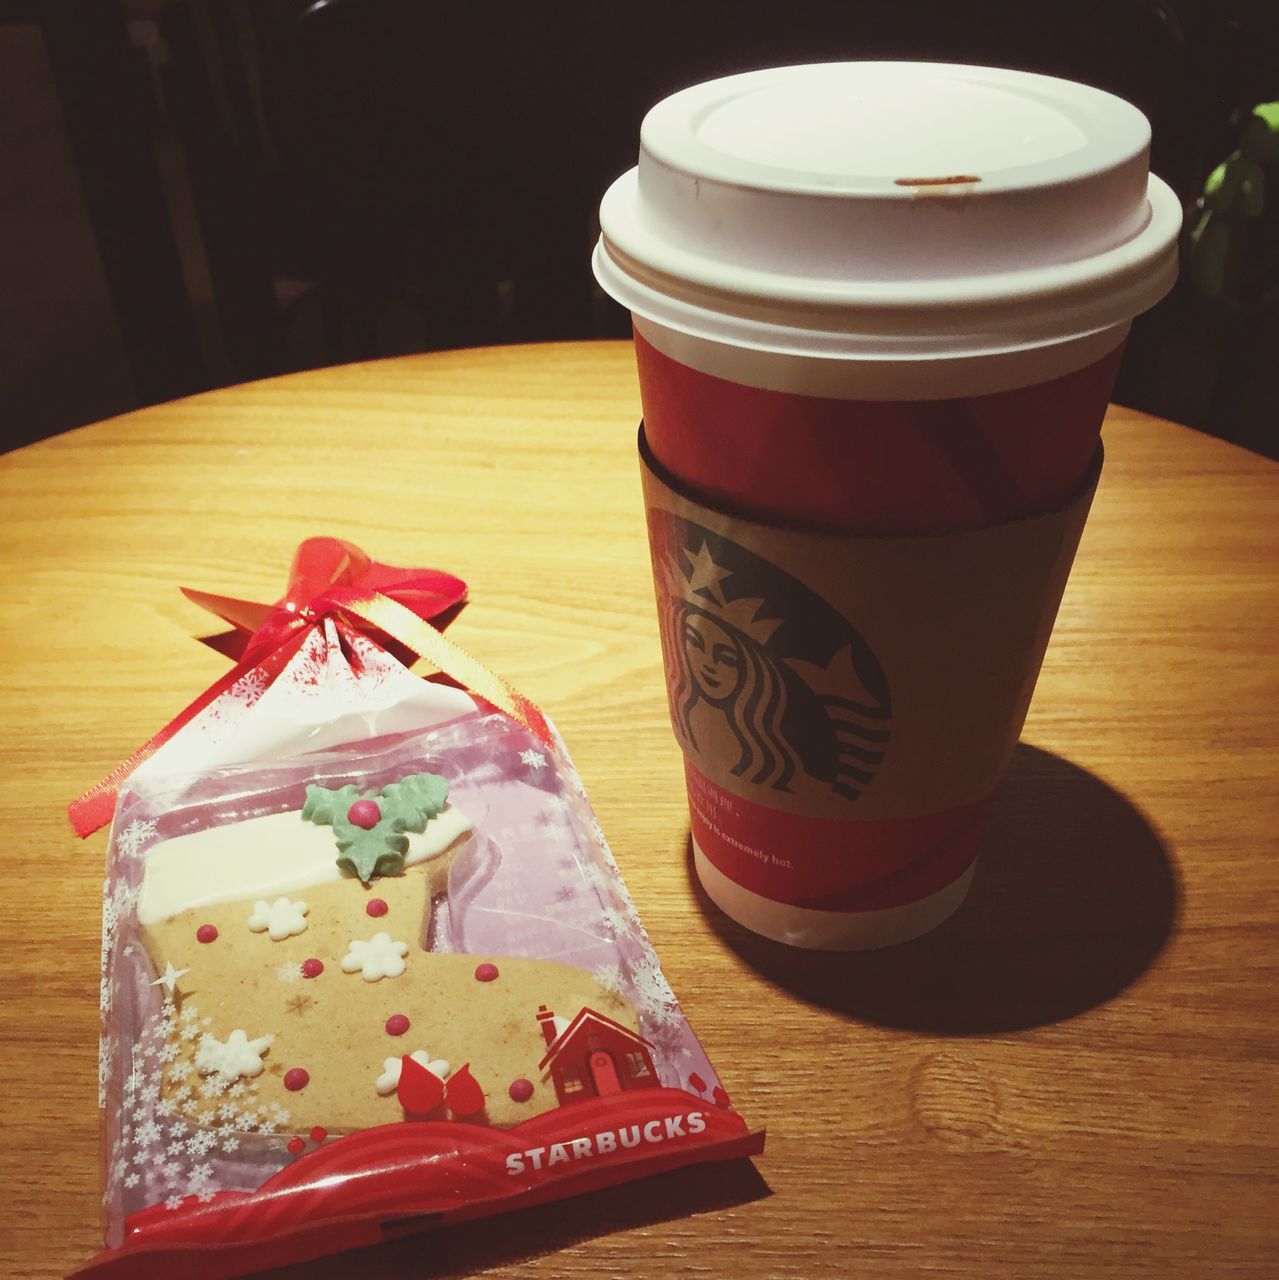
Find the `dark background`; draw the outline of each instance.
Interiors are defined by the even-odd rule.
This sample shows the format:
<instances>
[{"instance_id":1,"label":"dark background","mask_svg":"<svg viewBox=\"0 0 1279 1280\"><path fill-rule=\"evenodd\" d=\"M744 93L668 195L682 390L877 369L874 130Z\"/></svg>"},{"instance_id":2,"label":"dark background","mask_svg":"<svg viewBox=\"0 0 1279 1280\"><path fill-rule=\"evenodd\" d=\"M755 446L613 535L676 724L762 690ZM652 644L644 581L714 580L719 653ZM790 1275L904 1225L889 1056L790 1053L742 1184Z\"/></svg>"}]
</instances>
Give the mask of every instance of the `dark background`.
<instances>
[{"instance_id":1,"label":"dark background","mask_svg":"<svg viewBox=\"0 0 1279 1280\"><path fill-rule=\"evenodd\" d=\"M1190 229L1205 176L1237 146L1252 105L1279 97L1279 4L1269 0L902 0L898 3L720 0L438 4L425 0L0 0L0 449L138 406L227 383L340 361L482 343L628 335L627 317L595 287L588 267L599 197L611 179L634 163L643 112L666 93L708 77L785 62L869 58L939 59L1021 67L1093 83L1134 101L1153 120L1153 167L1182 197ZM1226 295L1206 298L1186 283L1135 327L1116 399L1274 455L1279 454L1279 166L1270 166L1271 202L1246 228L1249 240Z\"/></svg>"}]
</instances>

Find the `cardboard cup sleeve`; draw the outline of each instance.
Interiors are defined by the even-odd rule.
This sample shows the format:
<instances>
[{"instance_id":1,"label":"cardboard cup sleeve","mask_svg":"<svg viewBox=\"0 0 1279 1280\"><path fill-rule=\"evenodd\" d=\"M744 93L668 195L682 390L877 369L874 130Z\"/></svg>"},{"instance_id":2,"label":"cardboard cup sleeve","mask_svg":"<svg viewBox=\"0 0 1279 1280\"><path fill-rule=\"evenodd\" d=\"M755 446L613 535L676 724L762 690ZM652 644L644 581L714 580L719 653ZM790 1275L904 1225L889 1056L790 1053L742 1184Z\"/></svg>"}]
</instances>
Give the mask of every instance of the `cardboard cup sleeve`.
<instances>
[{"instance_id":1,"label":"cardboard cup sleeve","mask_svg":"<svg viewBox=\"0 0 1279 1280\"><path fill-rule=\"evenodd\" d=\"M864 536L788 530L705 505L661 469L647 449L641 426L640 453L671 722L688 764L727 793L772 811L855 823L921 818L987 798L1003 773L1018 738L1102 466L1100 445L1082 487L1065 506L1039 516L972 531L924 536Z\"/></svg>"}]
</instances>

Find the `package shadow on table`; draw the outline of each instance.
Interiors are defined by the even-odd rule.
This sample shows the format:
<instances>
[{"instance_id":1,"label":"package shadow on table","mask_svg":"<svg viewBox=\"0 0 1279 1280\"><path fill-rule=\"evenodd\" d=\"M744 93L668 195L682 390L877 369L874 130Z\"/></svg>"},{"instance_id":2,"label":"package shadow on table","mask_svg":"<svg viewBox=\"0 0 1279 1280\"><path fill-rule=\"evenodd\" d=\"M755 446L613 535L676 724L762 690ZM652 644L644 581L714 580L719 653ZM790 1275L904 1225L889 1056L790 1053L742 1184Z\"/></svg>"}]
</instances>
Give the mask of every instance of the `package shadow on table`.
<instances>
[{"instance_id":1,"label":"package shadow on table","mask_svg":"<svg viewBox=\"0 0 1279 1280\"><path fill-rule=\"evenodd\" d=\"M1022 743L1001 788L968 898L955 915L926 937L886 950L846 954L802 951L757 937L724 916L705 894L693 873L690 837L688 867L696 898L711 928L766 979L805 1001L872 1024L954 1035L997 1033L1058 1022L1105 1003L1138 979L1158 957L1176 926L1180 908L1179 877L1156 831L1125 797L1089 772L1053 754Z\"/></svg>"}]
</instances>

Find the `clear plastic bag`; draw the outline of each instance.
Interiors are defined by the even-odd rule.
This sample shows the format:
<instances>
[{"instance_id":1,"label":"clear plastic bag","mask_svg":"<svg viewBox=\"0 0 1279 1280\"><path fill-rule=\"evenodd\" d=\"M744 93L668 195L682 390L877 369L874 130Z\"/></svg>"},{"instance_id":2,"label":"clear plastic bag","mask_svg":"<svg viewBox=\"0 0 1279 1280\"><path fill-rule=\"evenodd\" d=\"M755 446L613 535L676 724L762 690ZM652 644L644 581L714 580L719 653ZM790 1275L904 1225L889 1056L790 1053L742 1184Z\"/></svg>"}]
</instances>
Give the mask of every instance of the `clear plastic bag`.
<instances>
[{"instance_id":1,"label":"clear plastic bag","mask_svg":"<svg viewBox=\"0 0 1279 1280\"><path fill-rule=\"evenodd\" d=\"M753 1154L763 1146L733 1109L663 974L562 743L550 748L505 714L475 708L426 729L391 732L323 750L180 774L140 770L120 793L108 856L103 936L101 1095L107 1126L105 1189L107 1248L80 1275L170 1276L179 1257L186 1280L240 1275L456 1220L595 1189L685 1163ZM447 782L446 807L429 815L439 785L410 782L424 774ZM407 831L386 817L408 813Z\"/></svg>"}]
</instances>

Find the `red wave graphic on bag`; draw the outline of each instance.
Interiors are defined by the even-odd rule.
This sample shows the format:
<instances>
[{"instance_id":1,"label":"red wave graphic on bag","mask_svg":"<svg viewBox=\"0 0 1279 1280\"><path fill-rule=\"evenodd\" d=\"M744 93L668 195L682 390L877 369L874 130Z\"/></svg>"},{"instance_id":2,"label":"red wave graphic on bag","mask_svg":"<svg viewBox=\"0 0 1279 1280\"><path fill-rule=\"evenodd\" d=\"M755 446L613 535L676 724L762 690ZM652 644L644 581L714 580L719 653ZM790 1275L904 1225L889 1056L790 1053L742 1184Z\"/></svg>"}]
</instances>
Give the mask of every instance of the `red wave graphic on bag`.
<instances>
[{"instance_id":1,"label":"red wave graphic on bag","mask_svg":"<svg viewBox=\"0 0 1279 1280\"><path fill-rule=\"evenodd\" d=\"M326 1141L268 1179L254 1192L221 1192L204 1202L191 1195L173 1209L157 1204L128 1217L124 1245L97 1255L77 1276L127 1275L141 1280L165 1273L180 1260L185 1280L215 1280L380 1240L382 1224L410 1216L435 1216L434 1225L570 1195L640 1177L674 1165L759 1154L764 1134L752 1134L724 1098L713 1103L679 1088L652 1088L563 1105L508 1130L463 1123L431 1121L388 1124ZM333 1243L333 1227L342 1226L342 1243Z\"/></svg>"}]
</instances>

